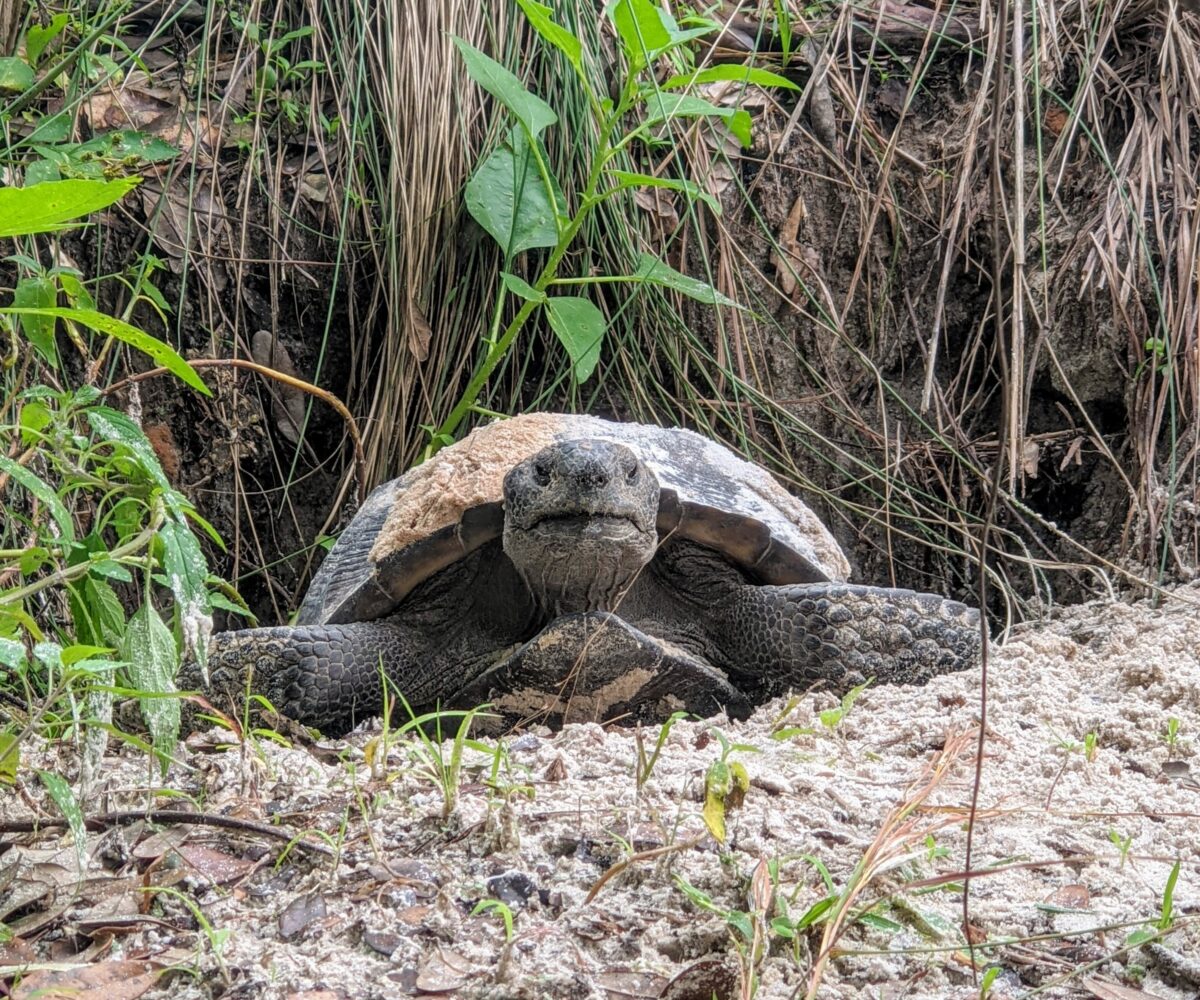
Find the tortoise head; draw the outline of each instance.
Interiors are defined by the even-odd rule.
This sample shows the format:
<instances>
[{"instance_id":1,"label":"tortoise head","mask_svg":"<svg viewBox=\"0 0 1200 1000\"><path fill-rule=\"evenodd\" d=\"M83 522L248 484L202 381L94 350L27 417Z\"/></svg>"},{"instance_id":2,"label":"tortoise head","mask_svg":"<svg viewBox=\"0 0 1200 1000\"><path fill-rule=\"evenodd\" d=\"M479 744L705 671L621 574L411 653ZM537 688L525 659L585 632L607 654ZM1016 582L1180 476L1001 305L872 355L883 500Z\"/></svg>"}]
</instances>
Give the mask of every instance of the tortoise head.
<instances>
[{"instance_id":1,"label":"tortoise head","mask_svg":"<svg viewBox=\"0 0 1200 1000\"><path fill-rule=\"evenodd\" d=\"M612 610L629 584L653 557L659 542L656 527L660 490L658 479L632 449L620 443L599 439L585 439L554 443L513 467L505 477L503 547L543 609L556 615L589 610Z\"/></svg>"}]
</instances>

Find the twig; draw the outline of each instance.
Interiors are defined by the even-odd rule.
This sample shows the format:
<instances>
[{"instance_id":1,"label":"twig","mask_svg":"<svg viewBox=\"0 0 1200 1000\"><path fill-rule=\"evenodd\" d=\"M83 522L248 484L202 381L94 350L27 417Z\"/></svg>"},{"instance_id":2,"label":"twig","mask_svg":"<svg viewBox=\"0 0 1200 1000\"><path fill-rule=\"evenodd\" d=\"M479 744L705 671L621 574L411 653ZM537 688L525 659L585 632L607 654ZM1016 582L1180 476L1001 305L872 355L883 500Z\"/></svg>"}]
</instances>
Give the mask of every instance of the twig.
<instances>
[{"instance_id":1,"label":"twig","mask_svg":"<svg viewBox=\"0 0 1200 1000\"><path fill-rule=\"evenodd\" d=\"M194 368L209 368L234 367L252 371L314 396L330 405L344 419L353 443L355 472L359 505L364 500L366 487L365 456L360 434L354 417L342 401L330 392L311 383L249 360L236 358L188 360L188 364ZM112 394L128 386L170 372L165 366L131 375L110 385L102 391L104 395Z\"/></svg>"},{"instance_id":2,"label":"twig","mask_svg":"<svg viewBox=\"0 0 1200 1000\"><path fill-rule=\"evenodd\" d=\"M110 827L128 825L143 821L152 823L208 826L254 833L274 839L286 841L302 849L330 857L335 855L329 846L300 839L298 835L285 829L250 820L217 814L176 810L126 810L98 814L84 818L84 826L90 830L102 830ZM46 829L56 829L69 825L66 819L22 820L0 821L0 833L31 833Z\"/></svg>"}]
</instances>

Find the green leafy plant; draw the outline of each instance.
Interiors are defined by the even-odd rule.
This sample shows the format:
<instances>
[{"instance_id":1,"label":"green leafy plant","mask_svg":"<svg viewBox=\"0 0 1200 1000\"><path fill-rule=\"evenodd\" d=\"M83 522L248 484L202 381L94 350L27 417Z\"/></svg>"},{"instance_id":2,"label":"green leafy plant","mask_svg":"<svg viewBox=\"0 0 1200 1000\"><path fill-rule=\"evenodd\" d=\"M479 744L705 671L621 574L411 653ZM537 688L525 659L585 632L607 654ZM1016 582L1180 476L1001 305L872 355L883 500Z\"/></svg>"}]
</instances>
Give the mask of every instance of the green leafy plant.
<instances>
[{"instance_id":1,"label":"green leafy plant","mask_svg":"<svg viewBox=\"0 0 1200 1000\"><path fill-rule=\"evenodd\" d=\"M457 808L462 772L464 750L467 746L470 729L476 719L492 717L487 712L488 705L483 705L467 710L444 710L415 715L403 694L397 691L397 695L410 719L396 731L398 736L413 731L417 738L414 744L415 754L423 773L433 781L442 792L443 802L441 817L443 821L450 819ZM458 725L453 736L449 753L444 750L443 722L458 719Z\"/></svg>"},{"instance_id":2,"label":"green leafy plant","mask_svg":"<svg viewBox=\"0 0 1200 1000\"><path fill-rule=\"evenodd\" d=\"M676 711L660 725L653 750L647 755L640 725L635 731L636 760L635 771L636 786L639 792L651 777L655 766L672 728L679 720L687 717L688 713L681 711Z\"/></svg>"},{"instance_id":3,"label":"green leafy plant","mask_svg":"<svg viewBox=\"0 0 1200 1000\"><path fill-rule=\"evenodd\" d=\"M854 687L843 696L840 703L837 707L820 712L818 717L822 725L832 733L844 720L859 697L872 682L868 681Z\"/></svg>"},{"instance_id":4,"label":"green leafy plant","mask_svg":"<svg viewBox=\"0 0 1200 1000\"><path fill-rule=\"evenodd\" d=\"M788 79L755 67L729 66L673 74L659 84L654 71L661 61L679 70L687 67L686 45L719 29L717 22L702 20L699 27L682 30L670 13L652 0L618 0L607 8L624 58L624 75L612 85L615 98L597 91L584 67L584 47L580 39L554 19L552 8L532 0L517 0L531 27L570 64L590 110L596 141L583 190L564 193L552 170L541 136L558 122L558 114L540 97L529 91L513 73L460 38L453 39L470 77L506 109L512 122L498 146L477 167L465 190L467 211L502 249L504 265L482 354L462 395L442 424L432 431L431 451L450 441L463 419L475 406L486 382L512 348L528 320L540 309L568 355L574 380L583 383L599 364L607 320L593 299L561 290L599 284L658 284L711 305L738 306L707 283L688 276L649 254L642 253L630 274L560 277L565 257L593 210L620 191L641 187L667 188L720 213L719 202L695 183L684 178L619 169L617 156L638 144L653 148L678 122L699 122L726 129L742 146L750 146L750 116L745 110L714 105L690 92L699 84L732 79L763 86L796 88ZM512 272L518 256L539 249L547 252L532 281ZM503 319L510 301L517 309L506 324Z\"/></svg>"},{"instance_id":5,"label":"green leafy plant","mask_svg":"<svg viewBox=\"0 0 1200 1000\"><path fill-rule=\"evenodd\" d=\"M1168 718L1167 726L1162 738L1167 745L1169 756L1173 757L1178 747L1181 726L1179 718L1173 716Z\"/></svg>"},{"instance_id":6,"label":"green leafy plant","mask_svg":"<svg viewBox=\"0 0 1200 1000\"><path fill-rule=\"evenodd\" d=\"M719 730L712 727L711 732L721 745L721 753L718 759L711 764L705 774L703 818L708 830L717 841L723 844L726 838L726 815L740 807L749 788L749 774L740 762L730 760L731 755L738 752L761 752L759 748L746 744L731 743Z\"/></svg>"},{"instance_id":7,"label":"green leafy plant","mask_svg":"<svg viewBox=\"0 0 1200 1000\"><path fill-rule=\"evenodd\" d=\"M1115 829L1108 830L1108 839L1117 847L1119 854L1119 867L1123 868L1128 858L1133 842L1133 835L1123 836L1120 832Z\"/></svg>"},{"instance_id":8,"label":"green leafy plant","mask_svg":"<svg viewBox=\"0 0 1200 1000\"><path fill-rule=\"evenodd\" d=\"M192 368L168 345L124 321L98 311L81 275L69 268L41 269L37 258L23 252L9 257L21 273L9 303L0 304L0 331L12 346L0 369L14 385L0 409L0 482L16 484L5 497L0 537L0 686L29 708L22 728L5 730L0 775L15 772L21 740L41 727L91 723L85 743L84 779L103 748L117 682L144 695L142 711L165 767L180 725L178 701L162 696L171 692L182 646L203 657L202 639L215 588L193 526L220 540L169 480L139 423L106 403L104 393L88 384L72 390L36 382L37 373L60 385L67 367L59 352L60 332L94 374L115 342L138 350L200 392L209 393ZM122 198L137 182L137 178L54 180L23 188L0 188L0 236L15 239L60 231ZM157 301L147 280L128 285L133 301ZM157 609L170 601L170 625Z\"/></svg>"},{"instance_id":9,"label":"green leafy plant","mask_svg":"<svg viewBox=\"0 0 1200 1000\"><path fill-rule=\"evenodd\" d=\"M1176 920L1174 908L1174 894L1181 868L1181 862L1177 858L1168 875L1161 898L1159 915L1157 919L1130 933L1124 941L1127 948L1136 947L1164 936L1174 928Z\"/></svg>"}]
</instances>

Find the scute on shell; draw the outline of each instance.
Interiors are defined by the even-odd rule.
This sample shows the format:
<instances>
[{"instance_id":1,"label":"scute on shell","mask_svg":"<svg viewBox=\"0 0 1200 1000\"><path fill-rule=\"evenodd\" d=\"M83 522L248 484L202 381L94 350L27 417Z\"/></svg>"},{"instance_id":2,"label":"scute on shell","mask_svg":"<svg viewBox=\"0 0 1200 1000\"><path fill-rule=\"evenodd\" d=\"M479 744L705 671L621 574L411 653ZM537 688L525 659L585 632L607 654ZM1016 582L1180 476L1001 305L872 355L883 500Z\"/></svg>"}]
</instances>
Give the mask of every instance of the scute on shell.
<instances>
[{"instance_id":1,"label":"scute on shell","mask_svg":"<svg viewBox=\"0 0 1200 1000\"><path fill-rule=\"evenodd\" d=\"M767 583L797 583L847 579L850 566L836 541L812 511L760 467L746 462L725 447L688 430L609 421L585 415L533 413L481 426L425 463L374 490L317 573L297 617L299 625L369 620L388 614L414 586L499 535L503 524L502 483L510 468L554 442L586 438L612 439L632 447L657 475L663 490L658 526L660 537L673 533L714 547Z\"/></svg>"}]
</instances>

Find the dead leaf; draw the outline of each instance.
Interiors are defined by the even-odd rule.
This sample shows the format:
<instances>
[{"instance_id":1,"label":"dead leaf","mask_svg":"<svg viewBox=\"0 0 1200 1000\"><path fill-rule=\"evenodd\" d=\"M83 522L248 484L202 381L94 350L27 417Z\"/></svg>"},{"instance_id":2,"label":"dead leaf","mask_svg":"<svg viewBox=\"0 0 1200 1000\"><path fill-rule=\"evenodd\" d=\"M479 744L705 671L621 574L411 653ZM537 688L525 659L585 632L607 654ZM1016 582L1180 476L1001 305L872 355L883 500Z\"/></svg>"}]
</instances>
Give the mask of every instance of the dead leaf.
<instances>
[{"instance_id":1,"label":"dead leaf","mask_svg":"<svg viewBox=\"0 0 1200 1000\"><path fill-rule=\"evenodd\" d=\"M404 940L403 936L397 933L385 930L365 929L362 936L362 942L374 951L387 957L391 956Z\"/></svg>"},{"instance_id":2,"label":"dead leaf","mask_svg":"<svg viewBox=\"0 0 1200 1000\"><path fill-rule=\"evenodd\" d=\"M1081 451L1084 441L1084 437L1076 437L1070 444L1060 464L1060 471L1065 470L1067 466L1073 462L1077 466L1082 465L1081 455Z\"/></svg>"},{"instance_id":3,"label":"dead leaf","mask_svg":"<svg viewBox=\"0 0 1200 1000\"><path fill-rule=\"evenodd\" d=\"M669 980L664 976L647 972L636 972L620 969L600 973L595 980L596 985L606 992L607 1000L640 1000L660 997Z\"/></svg>"},{"instance_id":4,"label":"dead leaf","mask_svg":"<svg viewBox=\"0 0 1200 1000\"><path fill-rule=\"evenodd\" d=\"M174 273L182 273L184 256L195 249L208 254L214 254L229 248L229 225L223 206L214 199L211 189L201 178L190 191L186 174L166 188L154 179L148 179L138 188L144 212L154 235L156 244ZM223 291L225 271L220 267L206 270L213 283L213 292Z\"/></svg>"},{"instance_id":5,"label":"dead leaf","mask_svg":"<svg viewBox=\"0 0 1200 1000\"><path fill-rule=\"evenodd\" d=\"M433 332L426 318L414 304L409 311L409 320L408 339L409 347L415 358L420 362L427 361Z\"/></svg>"},{"instance_id":6,"label":"dead leaf","mask_svg":"<svg viewBox=\"0 0 1200 1000\"><path fill-rule=\"evenodd\" d=\"M676 195L668 189L658 188L639 188L634 193L634 202L653 217L656 229L661 234L673 232L679 224Z\"/></svg>"},{"instance_id":7,"label":"dead leaf","mask_svg":"<svg viewBox=\"0 0 1200 1000\"><path fill-rule=\"evenodd\" d=\"M274 380L270 387L272 398L272 416L279 431L286 440L293 444L299 441L306 408L306 395L302 390ZM297 368L285 345L268 330L258 330L253 335L251 347L252 356L257 363L293 378L300 378Z\"/></svg>"},{"instance_id":8,"label":"dead leaf","mask_svg":"<svg viewBox=\"0 0 1200 1000\"><path fill-rule=\"evenodd\" d=\"M465 982L471 971L469 964L463 956L439 947L424 958L419 966L415 984L418 991L426 993L448 993L459 989Z\"/></svg>"},{"instance_id":9,"label":"dead leaf","mask_svg":"<svg viewBox=\"0 0 1200 1000\"><path fill-rule=\"evenodd\" d=\"M1027 440L1022 448L1021 459L1021 465L1023 473L1031 478L1037 478L1040 453L1040 446L1036 441Z\"/></svg>"},{"instance_id":10,"label":"dead leaf","mask_svg":"<svg viewBox=\"0 0 1200 1000\"><path fill-rule=\"evenodd\" d=\"M770 260L776 270L777 280L784 295L790 299L798 286L797 274L802 268L803 261L798 236L800 228L807 217L807 210L803 195L798 195L795 200L784 223L780 229L777 238L778 250L772 252Z\"/></svg>"},{"instance_id":11,"label":"dead leaf","mask_svg":"<svg viewBox=\"0 0 1200 1000\"><path fill-rule=\"evenodd\" d=\"M736 962L727 956L704 958L694 963L671 980L661 995L661 1000L732 1000L740 995L740 975Z\"/></svg>"},{"instance_id":12,"label":"dead leaf","mask_svg":"<svg viewBox=\"0 0 1200 1000\"><path fill-rule=\"evenodd\" d=\"M324 173L311 172L304 175L300 182L299 189L301 195L314 203L323 204L328 201L330 192L330 183L328 175Z\"/></svg>"},{"instance_id":13,"label":"dead leaf","mask_svg":"<svg viewBox=\"0 0 1200 1000\"><path fill-rule=\"evenodd\" d=\"M21 938L13 938L7 941L0 942L0 966L14 966L25 965L36 961L37 955L30 945Z\"/></svg>"},{"instance_id":14,"label":"dead leaf","mask_svg":"<svg viewBox=\"0 0 1200 1000\"><path fill-rule=\"evenodd\" d=\"M1162 1000L1160 995L1091 978L1085 978L1082 983L1083 987L1100 1000Z\"/></svg>"},{"instance_id":15,"label":"dead leaf","mask_svg":"<svg viewBox=\"0 0 1200 1000\"><path fill-rule=\"evenodd\" d=\"M1051 906L1075 910L1086 910L1090 904L1090 894L1086 886L1076 883L1061 886L1042 901Z\"/></svg>"},{"instance_id":16,"label":"dead leaf","mask_svg":"<svg viewBox=\"0 0 1200 1000\"><path fill-rule=\"evenodd\" d=\"M12 993L13 1000L111 1000L135 1000L155 985L164 968L157 963L138 961L113 961L99 963L67 971L38 971L24 977Z\"/></svg>"},{"instance_id":17,"label":"dead leaf","mask_svg":"<svg viewBox=\"0 0 1200 1000\"><path fill-rule=\"evenodd\" d=\"M314 923L324 919L327 914L326 904L323 897L315 894L296 898L283 910L278 919L279 935L285 941L294 938Z\"/></svg>"},{"instance_id":18,"label":"dead leaf","mask_svg":"<svg viewBox=\"0 0 1200 1000\"><path fill-rule=\"evenodd\" d=\"M213 884L220 885L239 880L257 868L257 862L230 855L222 851L197 844L186 844L176 849L178 854L192 870Z\"/></svg>"}]
</instances>

